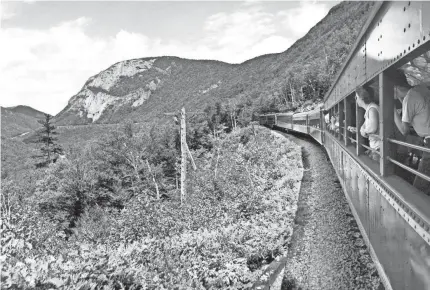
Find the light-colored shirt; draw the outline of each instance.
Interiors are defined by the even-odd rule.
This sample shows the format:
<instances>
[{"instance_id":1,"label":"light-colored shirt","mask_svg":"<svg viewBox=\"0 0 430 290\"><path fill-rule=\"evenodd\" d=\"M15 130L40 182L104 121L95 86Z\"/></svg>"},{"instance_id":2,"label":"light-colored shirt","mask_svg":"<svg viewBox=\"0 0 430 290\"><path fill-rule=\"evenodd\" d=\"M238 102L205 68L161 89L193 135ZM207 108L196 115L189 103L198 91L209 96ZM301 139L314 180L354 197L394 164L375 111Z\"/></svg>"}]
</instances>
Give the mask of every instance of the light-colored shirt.
<instances>
[{"instance_id":1,"label":"light-colored shirt","mask_svg":"<svg viewBox=\"0 0 430 290\"><path fill-rule=\"evenodd\" d=\"M418 85L410 89L403 100L402 105L402 122L407 122L411 124L418 135L422 137L430 136L430 90L426 86L422 85Z\"/></svg>"},{"instance_id":2,"label":"light-colored shirt","mask_svg":"<svg viewBox=\"0 0 430 290\"><path fill-rule=\"evenodd\" d=\"M370 111L372 108L376 110L378 114L378 118L379 118L379 106L374 103L370 103L367 107L364 116L364 122L361 128L360 127L360 132L363 137L369 138L369 147L373 149L379 149L380 147L380 141L379 137L377 137L379 134L379 119L378 119L374 119L370 118ZM375 135L377 136L372 136Z\"/></svg>"}]
</instances>

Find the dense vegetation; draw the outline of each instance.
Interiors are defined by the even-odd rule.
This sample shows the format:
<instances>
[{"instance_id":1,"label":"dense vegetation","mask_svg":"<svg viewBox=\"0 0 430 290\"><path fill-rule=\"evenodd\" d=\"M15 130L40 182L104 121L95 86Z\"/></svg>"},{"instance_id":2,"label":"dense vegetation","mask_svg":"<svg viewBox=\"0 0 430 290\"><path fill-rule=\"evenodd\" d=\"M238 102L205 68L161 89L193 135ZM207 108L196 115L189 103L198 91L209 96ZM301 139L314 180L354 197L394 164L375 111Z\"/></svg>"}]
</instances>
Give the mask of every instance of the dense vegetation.
<instances>
[{"instance_id":1,"label":"dense vegetation","mask_svg":"<svg viewBox=\"0 0 430 290\"><path fill-rule=\"evenodd\" d=\"M60 159L47 168L34 171L31 181L19 184L5 177L2 183L2 287L11 289L63 287L67 289L100 289L105 286L115 289L146 289L229 288L240 289L249 286L261 273L261 266L283 252L291 233L301 169L300 149L283 138L277 138L266 129L251 126L234 130L228 135L217 130L227 115L218 107L213 114L204 116L198 121L189 123L188 141L198 169L189 172L185 202L181 206L175 181L179 147L177 129L174 125L153 129L147 134L136 131L130 122L84 149L68 148L67 159ZM154 181L159 185L161 196L156 195Z\"/></svg>"},{"instance_id":2,"label":"dense vegetation","mask_svg":"<svg viewBox=\"0 0 430 290\"><path fill-rule=\"evenodd\" d=\"M114 110L99 121L113 124L125 119L124 123L112 125L68 126L76 121L68 115L56 117L67 126L58 128L58 142L64 147L66 158L61 158L47 167L35 170L31 157L40 148L34 143L36 134L9 138L35 129L32 122L36 119L25 111L2 114L2 184L1 205L2 287L6 289L46 289L62 287L66 289L170 289L206 288L239 289L248 287L261 273L261 266L283 252L290 238L297 197L297 184L301 177L300 149L283 139L276 138L267 130L249 124L259 113L291 110L302 104L312 104L320 100L346 56L373 3L342 2L331 10L327 16L306 35L284 53L262 56L238 65L209 61L193 61L170 57L159 58L157 66L165 71L171 65L169 74L153 71L145 77L162 79L160 87L141 107ZM179 197L179 141L178 128L170 118L161 114L184 107L197 113L188 115L187 141L197 166L196 172L189 168L186 201L181 205ZM111 93L122 95L144 82L124 77ZM220 85L204 94L203 92L214 84Z\"/></svg>"}]
</instances>

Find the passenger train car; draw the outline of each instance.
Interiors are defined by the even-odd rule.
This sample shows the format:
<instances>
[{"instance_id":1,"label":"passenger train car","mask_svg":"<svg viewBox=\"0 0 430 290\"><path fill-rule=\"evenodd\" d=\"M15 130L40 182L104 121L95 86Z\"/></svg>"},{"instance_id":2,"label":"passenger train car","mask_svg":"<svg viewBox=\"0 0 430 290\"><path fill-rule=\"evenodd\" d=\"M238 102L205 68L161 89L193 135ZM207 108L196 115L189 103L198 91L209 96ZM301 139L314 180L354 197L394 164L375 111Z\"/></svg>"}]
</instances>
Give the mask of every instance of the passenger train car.
<instances>
[{"instance_id":1,"label":"passenger train car","mask_svg":"<svg viewBox=\"0 0 430 290\"><path fill-rule=\"evenodd\" d=\"M401 108L401 103L394 98L396 85L390 77L390 71L400 69L408 76L408 81L414 85L430 83L430 2L377 2L347 59L325 97L323 107L310 112L294 113L265 114L260 116L260 124L273 128L308 134L325 148L336 171L346 197L382 279L386 289L430 289L430 197L413 186L410 177L419 176L429 182L430 177L418 171L413 163L409 164L402 160L402 156L415 157L417 161L425 154L430 154L430 148L413 142L399 134L394 123L394 108ZM372 88L374 102L379 104L379 137L381 141L380 150L372 150L362 134L350 132L349 127L359 128L364 123L364 110L355 103L355 91L357 86L365 86ZM332 116L338 118L338 125L334 127L326 123L325 115L330 119ZM378 155L377 161L370 158L365 152L369 150Z\"/></svg>"}]
</instances>

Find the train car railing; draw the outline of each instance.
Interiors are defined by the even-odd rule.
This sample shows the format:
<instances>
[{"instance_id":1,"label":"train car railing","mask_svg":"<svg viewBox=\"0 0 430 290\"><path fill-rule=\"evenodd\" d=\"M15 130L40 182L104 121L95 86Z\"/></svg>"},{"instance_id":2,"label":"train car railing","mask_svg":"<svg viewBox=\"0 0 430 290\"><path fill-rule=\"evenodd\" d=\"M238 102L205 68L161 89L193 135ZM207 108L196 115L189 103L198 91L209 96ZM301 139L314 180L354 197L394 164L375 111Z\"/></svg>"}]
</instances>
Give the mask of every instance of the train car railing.
<instances>
[{"instance_id":1,"label":"train car railing","mask_svg":"<svg viewBox=\"0 0 430 290\"><path fill-rule=\"evenodd\" d=\"M430 184L426 188L417 186L415 181L421 179L422 185L430 181L428 171L423 170L423 156L430 153L430 148L404 141L400 137L394 121L396 82L391 76L395 70L402 69L415 85L430 80L429 62L430 54L430 2L397 1L399 2L375 2L375 7L360 34L346 61L339 72L324 99L324 109L330 117L339 117L339 133L329 127L324 138L324 144L341 181L352 209L376 261L377 267L387 289L430 289L430 197L425 194ZM371 98L379 105L379 146L372 149L370 141L361 135L360 129L364 122L364 109L359 106L355 99L355 91L359 85L372 92ZM409 152L410 163L404 160L405 152ZM428 62L421 66L423 60Z\"/></svg>"},{"instance_id":2,"label":"train car railing","mask_svg":"<svg viewBox=\"0 0 430 290\"><path fill-rule=\"evenodd\" d=\"M320 141L326 149L344 190L346 197L359 226L386 289L430 289L430 197L424 193L430 186L421 190L401 174L407 173L414 179L430 182L429 172L421 169L420 163L430 152L430 148L405 141L400 137L394 121L396 83L390 76L395 70L400 69L409 74L409 82L430 82L430 2L397 1L395 2L376 2L346 61L340 70L324 99L324 113L320 112L320 124L319 128L313 112L294 114L291 121L292 130L316 136L319 130ZM371 98L378 105L379 131L379 143L377 147L360 134L360 129L365 121L365 106L356 102L356 89L359 85L373 90ZM411 164L404 161L401 152L409 152L417 160ZM428 61L422 66L422 60ZM270 122L266 119L261 121Z\"/></svg>"}]
</instances>

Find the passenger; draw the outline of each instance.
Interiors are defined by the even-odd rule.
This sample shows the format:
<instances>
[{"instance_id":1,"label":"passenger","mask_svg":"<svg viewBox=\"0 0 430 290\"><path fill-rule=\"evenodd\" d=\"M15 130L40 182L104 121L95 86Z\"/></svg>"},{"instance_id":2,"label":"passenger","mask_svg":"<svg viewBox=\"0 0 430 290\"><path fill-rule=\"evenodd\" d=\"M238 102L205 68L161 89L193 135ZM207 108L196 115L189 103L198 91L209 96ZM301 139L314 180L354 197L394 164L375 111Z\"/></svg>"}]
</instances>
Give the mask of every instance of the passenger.
<instances>
[{"instance_id":1,"label":"passenger","mask_svg":"<svg viewBox=\"0 0 430 290\"><path fill-rule=\"evenodd\" d=\"M330 129L330 125L328 124L330 124L330 120L329 113L328 113L324 115L325 125L326 123L326 129Z\"/></svg>"},{"instance_id":2,"label":"passenger","mask_svg":"<svg viewBox=\"0 0 430 290\"><path fill-rule=\"evenodd\" d=\"M369 147L373 150L367 150L365 153L372 159L379 162L379 154L375 152L379 150L380 146L379 129L379 106L373 102L372 102L369 94L367 90L362 87L356 87L356 99L357 105L365 110L364 117L364 122L360 129L360 134L364 137L369 139Z\"/></svg>"},{"instance_id":3,"label":"passenger","mask_svg":"<svg viewBox=\"0 0 430 290\"><path fill-rule=\"evenodd\" d=\"M339 115L337 114L334 115L336 116L332 116L331 119L331 130L332 130L337 133L339 133Z\"/></svg>"},{"instance_id":4,"label":"passenger","mask_svg":"<svg viewBox=\"0 0 430 290\"><path fill-rule=\"evenodd\" d=\"M419 85L412 87L407 81L406 77L403 72L398 70L389 74L395 84L394 97L402 102L402 115L401 117L395 108L394 110L394 120L397 127L404 137L411 133L411 125L416 133L422 138L420 144L430 149L430 91L425 85ZM424 151L418 168L418 171L430 177L430 153ZM414 186L428 195L430 195L430 182L416 176L413 184Z\"/></svg>"}]
</instances>

